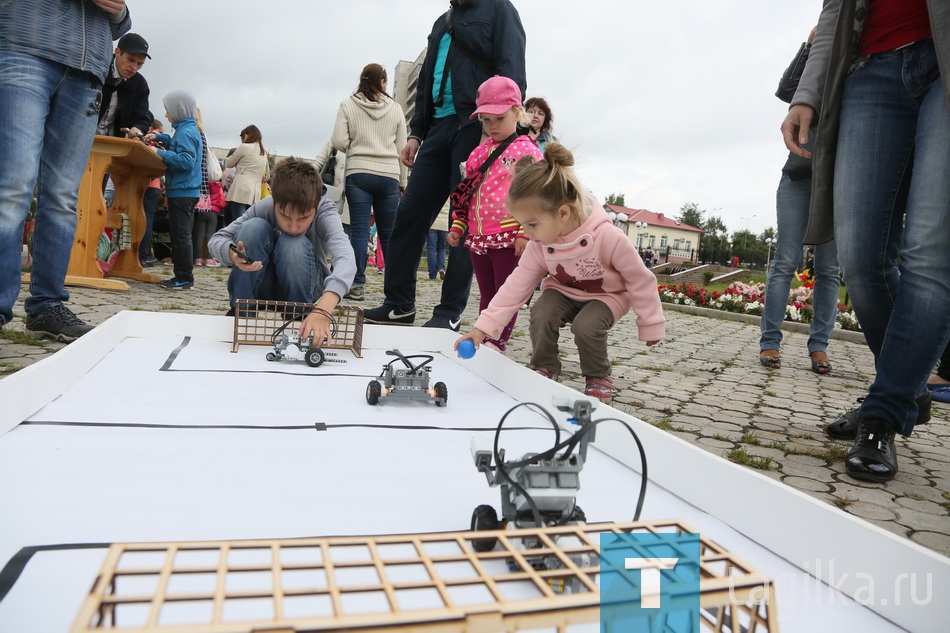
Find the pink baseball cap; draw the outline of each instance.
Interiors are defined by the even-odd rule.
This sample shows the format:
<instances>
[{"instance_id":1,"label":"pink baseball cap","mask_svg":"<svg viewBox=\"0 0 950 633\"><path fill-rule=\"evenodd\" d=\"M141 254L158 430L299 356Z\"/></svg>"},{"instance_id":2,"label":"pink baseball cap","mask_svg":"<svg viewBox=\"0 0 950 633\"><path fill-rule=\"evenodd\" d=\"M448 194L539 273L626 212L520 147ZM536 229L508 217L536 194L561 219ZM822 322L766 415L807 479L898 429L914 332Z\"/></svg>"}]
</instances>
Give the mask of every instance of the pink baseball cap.
<instances>
[{"instance_id":1,"label":"pink baseball cap","mask_svg":"<svg viewBox=\"0 0 950 633\"><path fill-rule=\"evenodd\" d=\"M469 119L474 119L480 114L500 115L505 113L513 107L522 105L520 88L514 81L506 77L496 75L482 83L479 87L476 96L476 109Z\"/></svg>"}]
</instances>

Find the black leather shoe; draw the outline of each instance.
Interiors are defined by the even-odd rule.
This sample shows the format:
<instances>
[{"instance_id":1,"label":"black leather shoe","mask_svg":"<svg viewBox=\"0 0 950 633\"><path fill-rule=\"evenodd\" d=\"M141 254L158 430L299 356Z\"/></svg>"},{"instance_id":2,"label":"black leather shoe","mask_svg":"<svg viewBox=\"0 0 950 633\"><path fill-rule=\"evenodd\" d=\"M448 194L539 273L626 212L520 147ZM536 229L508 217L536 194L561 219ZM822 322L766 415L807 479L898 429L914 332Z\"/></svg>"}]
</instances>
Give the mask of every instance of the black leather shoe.
<instances>
[{"instance_id":1,"label":"black leather shoe","mask_svg":"<svg viewBox=\"0 0 950 633\"><path fill-rule=\"evenodd\" d=\"M888 482L896 476L898 469L894 440L896 434L889 422L875 416L867 416L858 421L858 435L854 445L845 458L846 473L856 479L875 482Z\"/></svg>"},{"instance_id":2,"label":"black leather shoe","mask_svg":"<svg viewBox=\"0 0 950 633\"><path fill-rule=\"evenodd\" d=\"M835 439L846 440L853 440L857 437L858 409L854 409L847 412L825 427L826 434ZM932 398L930 392L927 391L916 399L918 410L918 414L916 425L927 424L931 418ZM857 399L858 402L863 402L864 398L862 397Z\"/></svg>"}]
</instances>

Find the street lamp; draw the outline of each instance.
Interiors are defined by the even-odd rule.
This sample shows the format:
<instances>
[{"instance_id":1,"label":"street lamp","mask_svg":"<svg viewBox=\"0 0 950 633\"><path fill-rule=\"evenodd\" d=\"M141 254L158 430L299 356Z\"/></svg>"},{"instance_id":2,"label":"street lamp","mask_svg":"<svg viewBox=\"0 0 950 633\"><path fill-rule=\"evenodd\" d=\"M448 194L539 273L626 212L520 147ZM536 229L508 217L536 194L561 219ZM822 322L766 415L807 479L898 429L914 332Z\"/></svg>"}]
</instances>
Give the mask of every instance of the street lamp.
<instances>
[{"instance_id":1,"label":"street lamp","mask_svg":"<svg viewBox=\"0 0 950 633\"><path fill-rule=\"evenodd\" d=\"M773 244L777 244L777 238L770 237L765 239L765 243L766 243L768 247L767 256L766 271L768 272L770 265L770 261L771 249Z\"/></svg>"},{"instance_id":2,"label":"street lamp","mask_svg":"<svg viewBox=\"0 0 950 633\"><path fill-rule=\"evenodd\" d=\"M637 247L638 249L642 248L642 238L643 234L640 229L646 229L648 226L648 222L638 221L634 224L638 231L637 238Z\"/></svg>"}]
</instances>

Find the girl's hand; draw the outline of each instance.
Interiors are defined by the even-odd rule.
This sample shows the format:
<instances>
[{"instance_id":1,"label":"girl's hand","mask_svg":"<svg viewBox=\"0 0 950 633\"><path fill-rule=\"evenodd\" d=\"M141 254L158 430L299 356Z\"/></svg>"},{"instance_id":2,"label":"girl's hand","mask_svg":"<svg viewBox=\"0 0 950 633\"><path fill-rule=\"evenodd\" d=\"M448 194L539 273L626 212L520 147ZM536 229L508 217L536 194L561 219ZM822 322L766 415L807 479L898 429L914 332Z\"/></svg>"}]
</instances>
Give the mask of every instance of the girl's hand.
<instances>
[{"instance_id":1,"label":"girl's hand","mask_svg":"<svg viewBox=\"0 0 950 633\"><path fill-rule=\"evenodd\" d=\"M515 257L520 257L524 251L529 241L523 237L519 236L515 238L514 251Z\"/></svg>"},{"instance_id":2,"label":"girl's hand","mask_svg":"<svg viewBox=\"0 0 950 633\"><path fill-rule=\"evenodd\" d=\"M450 231L447 236L447 241L450 246L455 247L459 246L460 240L460 236L457 232Z\"/></svg>"},{"instance_id":3,"label":"girl's hand","mask_svg":"<svg viewBox=\"0 0 950 633\"><path fill-rule=\"evenodd\" d=\"M486 333L474 327L469 333L459 338L455 343L453 349L457 350L459 343L465 340L471 340L478 351L480 345L487 335Z\"/></svg>"}]
</instances>

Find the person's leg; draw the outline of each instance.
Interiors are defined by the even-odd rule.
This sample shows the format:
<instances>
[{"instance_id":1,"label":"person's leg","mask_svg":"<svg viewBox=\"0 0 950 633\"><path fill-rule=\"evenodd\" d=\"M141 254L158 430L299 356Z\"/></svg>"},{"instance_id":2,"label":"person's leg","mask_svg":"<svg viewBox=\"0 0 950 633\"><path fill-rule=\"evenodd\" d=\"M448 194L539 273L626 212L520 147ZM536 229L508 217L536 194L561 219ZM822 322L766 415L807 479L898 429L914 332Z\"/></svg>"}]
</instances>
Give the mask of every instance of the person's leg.
<instances>
[{"instance_id":1,"label":"person's leg","mask_svg":"<svg viewBox=\"0 0 950 633\"><path fill-rule=\"evenodd\" d=\"M400 200L386 256L388 260L384 281L385 300L379 316L374 309L364 313L366 317L384 316L394 308L404 313L415 309L415 298L416 278L420 255L428 230L448 196L452 170L458 173L458 162L452 163L451 145L457 126L454 117L434 122L417 154L405 193ZM408 317L401 322L412 322Z\"/></svg>"},{"instance_id":2,"label":"person's leg","mask_svg":"<svg viewBox=\"0 0 950 633\"><path fill-rule=\"evenodd\" d=\"M777 227L778 240L772 265L767 277L764 309L761 321L760 352L763 357L773 357L777 359L782 338L781 325L785 318L792 278L801 260L802 246L808 219L811 190L811 179L792 180L787 174L783 173L776 193ZM777 361L764 361L776 366Z\"/></svg>"},{"instance_id":3,"label":"person's leg","mask_svg":"<svg viewBox=\"0 0 950 633\"><path fill-rule=\"evenodd\" d=\"M894 444L894 432L910 435L918 416L917 396L950 335L950 263L944 248L950 237L950 121L931 41L925 40L890 54L875 56L850 77L845 87L835 173L835 231L844 277L868 343L875 356L876 376L858 413L857 440L845 460L847 473L856 478L882 482L892 479L898 470ZM893 231L894 221L905 209L899 280L888 280L887 257L900 233ZM907 173L911 173L906 206L896 196Z\"/></svg>"},{"instance_id":4,"label":"person's leg","mask_svg":"<svg viewBox=\"0 0 950 633\"><path fill-rule=\"evenodd\" d=\"M399 183L397 179L380 176L372 176L373 182L373 213L376 221L378 250L380 254L376 265L382 269L384 253L388 250L400 198L399 191Z\"/></svg>"},{"instance_id":5,"label":"person's leg","mask_svg":"<svg viewBox=\"0 0 950 633\"><path fill-rule=\"evenodd\" d=\"M274 230L267 221L262 218L251 218L244 222L240 227L234 238L235 243L242 242L246 254L253 259L263 263L263 267L260 271L246 272L241 270L235 266L231 270L228 282L228 288L232 308L238 299L245 299L249 300L274 297L262 297L260 293L261 287L269 285L265 282L269 277L273 277L273 254L276 237Z\"/></svg>"},{"instance_id":6,"label":"person's leg","mask_svg":"<svg viewBox=\"0 0 950 633\"><path fill-rule=\"evenodd\" d=\"M251 205L231 201L229 204L229 207L231 211L231 221L235 220L243 215Z\"/></svg>"},{"instance_id":7,"label":"person's leg","mask_svg":"<svg viewBox=\"0 0 950 633\"><path fill-rule=\"evenodd\" d=\"M491 297L493 298L517 266L519 259L514 253L514 248L506 248L504 249L494 249L488 252L491 258L493 276ZM510 339L514 328L518 318L518 312L516 311L509 322L503 330L499 339L499 347L503 350L507 349L507 343Z\"/></svg>"},{"instance_id":8,"label":"person's leg","mask_svg":"<svg viewBox=\"0 0 950 633\"><path fill-rule=\"evenodd\" d=\"M150 254L152 243L152 234L155 216L160 196L160 189L155 187L148 187L143 196L143 208L145 216L145 229L139 247L139 258L141 262L146 262Z\"/></svg>"},{"instance_id":9,"label":"person's leg","mask_svg":"<svg viewBox=\"0 0 950 633\"><path fill-rule=\"evenodd\" d=\"M12 310L21 286L20 258L24 223L30 209L37 177L51 99L55 89L54 79L45 79L53 73L53 67L32 56L6 52L0 58L0 109L4 114L4 121L0 128L0 325L11 322L13 315Z\"/></svg>"},{"instance_id":10,"label":"person's leg","mask_svg":"<svg viewBox=\"0 0 950 633\"><path fill-rule=\"evenodd\" d=\"M544 369L556 376L561 372L561 364L558 352L558 344L560 327L565 323L572 320L580 307L575 302L558 292L550 289L543 292L535 303L531 310L529 330L532 344L531 366Z\"/></svg>"},{"instance_id":11,"label":"person's leg","mask_svg":"<svg viewBox=\"0 0 950 633\"><path fill-rule=\"evenodd\" d=\"M607 332L613 326L614 318L608 306L602 302L597 300L583 302L572 322L572 330L578 350L582 375L586 377L597 377L610 376L611 368L607 347Z\"/></svg>"},{"instance_id":12,"label":"person's leg","mask_svg":"<svg viewBox=\"0 0 950 633\"><path fill-rule=\"evenodd\" d=\"M277 238L273 253L273 261L276 283L280 294L278 299L291 302L312 303L323 293L324 281L323 269L318 263L313 246L305 234L294 236L283 234Z\"/></svg>"},{"instance_id":13,"label":"person's leg","mask_svg":"<svg viewBox=\"0 0 950 633\"><path fill-rule=\"evenodd\" d=\"M204 241L203 243L205 228L204 219L205 213L197 212L193 212L192 237L192 248L195 259L195 265L199 265L203 264L203 253Z\"/></svg>"},{"instance_id":14,"label":"person's leg","mask_svg":"<svg viewBox=\"0 0 950 633\"><path fill-rule=\"evenodd\" d=\"M840 284L840 272L837 256L837 243L833 240L829 242L815 246L814 269L815 279L812 300L813 315L807 347L809 354L826 351L831 333L834 328L838 311L838 304Z\"/></svg>"},{"instance_id":15,"label":"person's leg","mask_svg":"<svg viewBox=\"0 0 950 633\"><path fill-rule=\"evenodd\" d=\"M373 207L373 194L370 188L373 176L369 174L355 174L345 177L345 190L350 212L350 240L356 259L357 270L352 286L363 286L365 282L365 271L368 259L369 221L370 213Z\"/></svg>"},{"instance_id":16,"label":"person's leg","mask_svg":"<svg viewBox=\"0 0 950 633\"><path fill-rule=\"evenodd\" d=\"M427 263L429 279L436 279L439 270L437 258L437 250L438 232L434 229L430 229L427 238L426 248L427 258Z\"/></svg>"},{"instance_id":17,"label":"person's leg","mask_svg":"<svg viewBox=\"0 0 950 633\"><path fill-rule=\"evenodd\" d=\"M168 198L169 225L174 273L177 280L194 281L193 270L194 265L193 256L193 249L191 232L193 224L194 208L198 198Z\"/></svg>"},{"instance_id":18,"label":"person's leg","mask_svg":"<svg viewBox=\"0 0 950 633\"><path fill-rule=\"evenodd\" d=\"M494 283L493 262L487 253L485 254L474 254L471 256L474 275L479 288L479 312L487 308L494 293Z\"/></svg>"},{"instance_id":19,"label":"person's leg","mask_svg":"<svg viewBox=\"0 0 950 633\"><path fill-rule=\"evenodd\" d=\"M446 319L452 322L459 319L466 306L470 292L472 273L470 252L461 244L456 247L448 247L448 260L445 275L445 282L442 286L441 301L433 310L432 326ZM452 141L450 152L450 169L447 194L453 191L462 179L458 165L465 162L472 151L479 143L481 132L481 125L469 125L457 131ZM435 209L429 220L429 227L441 209L441 202Z\"/></svg>"},{"instance_id":20,"label":"person's leg","mask_svg":"<svg viewBox=\"0 0 950 633\"><path fill-rule=\"evenodd\" d=\"M446 266L446 258L447 236L448 232L444 230L436 230L437 237L436 242L436 258L438 271L444 278L444 273Z\"/></svg>"}]
</instances>

